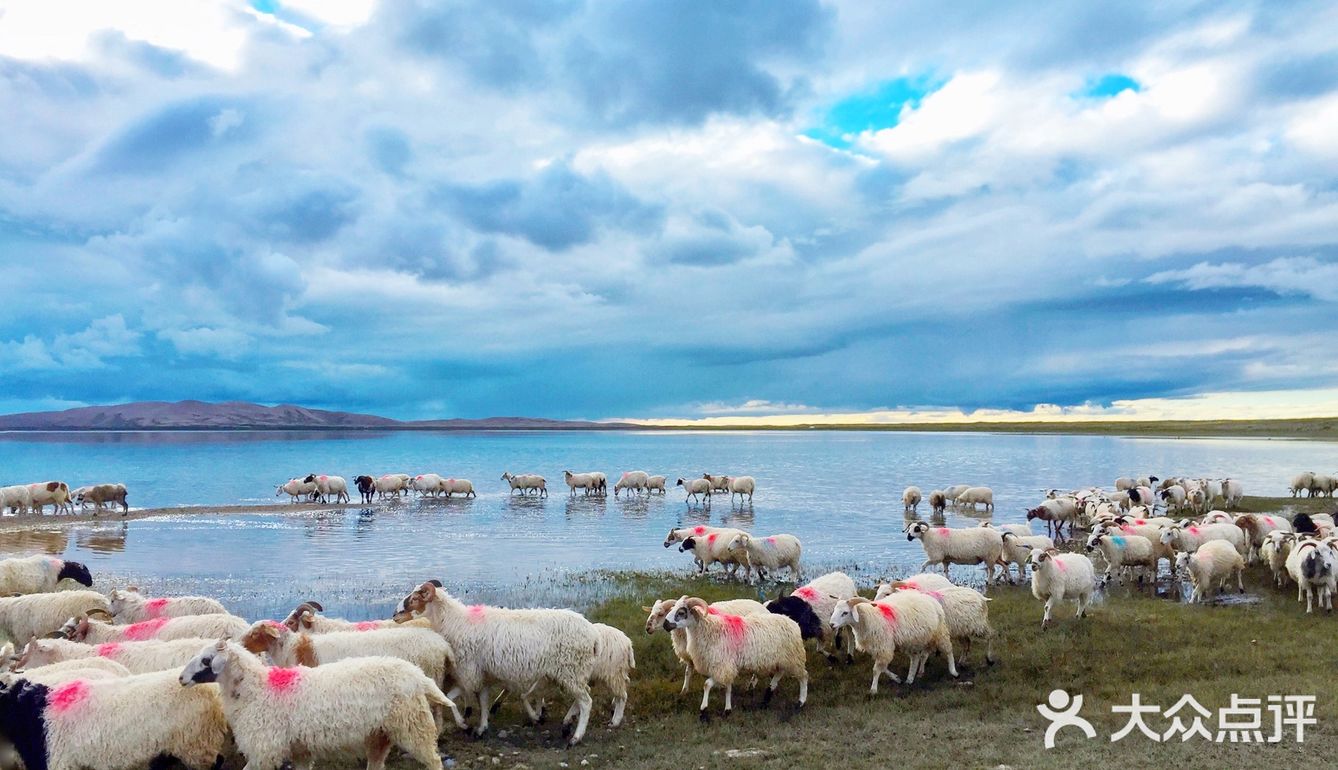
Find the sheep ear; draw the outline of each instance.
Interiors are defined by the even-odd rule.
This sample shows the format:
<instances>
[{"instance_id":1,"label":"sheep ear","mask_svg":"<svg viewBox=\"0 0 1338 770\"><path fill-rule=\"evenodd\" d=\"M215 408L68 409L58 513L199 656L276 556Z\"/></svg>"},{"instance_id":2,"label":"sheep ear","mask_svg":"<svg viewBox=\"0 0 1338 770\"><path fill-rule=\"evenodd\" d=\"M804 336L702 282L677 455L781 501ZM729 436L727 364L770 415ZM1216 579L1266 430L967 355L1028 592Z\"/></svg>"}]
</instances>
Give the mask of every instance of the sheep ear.
<instances>
[{"instance_id":1,"label":"sheep ear","mask_svg":"<svg viewBox=\"0 0 1338 770\"><path fill-rule=\"evenodd\" d=\"M437 588L442 588L443 584L441 580L437 579L432 579L427 582Z\"/></svg>"},{"instance_id":2,"label":"sheep ear","mask_svg":"<svg viewBox=\"0 0 1338 770\"><path fill-rule=\"evenodd\" d=\"M228 641L230 641L226 638L221 638L215 643L214 649L219 652L225 651L227 649Z\"/></svg>"}]
</instances>

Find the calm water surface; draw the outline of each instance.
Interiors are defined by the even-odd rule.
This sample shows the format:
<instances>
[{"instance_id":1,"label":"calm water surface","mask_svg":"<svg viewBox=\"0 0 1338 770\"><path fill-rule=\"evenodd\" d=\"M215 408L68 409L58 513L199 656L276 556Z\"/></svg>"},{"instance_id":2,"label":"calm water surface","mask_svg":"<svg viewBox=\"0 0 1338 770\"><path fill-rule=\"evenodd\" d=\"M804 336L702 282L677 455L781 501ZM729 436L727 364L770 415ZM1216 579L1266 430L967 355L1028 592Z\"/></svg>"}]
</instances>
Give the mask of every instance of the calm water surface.
<instances>
[{"instance_id":1,"label":"calm water surface","mask_svg":"<svg viewBox=\"0 0 1338 770\"><path fill-rule=\"evenodd\" d=\"M846 569L868 579L915 570L923 559L919 544L904 540L900 493L910 483L927 491L956 483L986 484L996 490L996 522L1018 521L1046 488L1106 484L1121 475L1149 473L1239 477L1250 495L1283 495L1287 479L1299 469L1338 469L1338 444L1307 441L1206 439L1190 440L995 434L802 432L710 433L202 433L0 434L0 466L3 484L60 478L74 485L107 481L127 483L134 507L275 502L274 485L310 472L344 475L433 472L474 481L478 500L415 500L365 509L262 515L190 515L74 526L52 531L0 533L0 553L50 552L90 563L102 589L132 583L152 592L211 594L250 618L281 615L301 598L319 598L329 611L355 618L383 617L413 585L433 576L470 601L578 606L598 597L603 588L586 577L591 570L688 570L691 557L660 545L669 527L700 523L736 526L763 534L790 532L804 540L806 570ZM709 508L685 505L681 489L653 499L568 498L560 471L602 470L614 481L622 470L641 469L675 478L709 471L753 475L759 488L752 506L731 505L721 497ZM539 473L549 479L550 499L509 497L502 471ZM979 520L949 511L948 525L964 527ZM956 578L979 575L979 569L953 568Z\"/></svg>"}]
</instances>

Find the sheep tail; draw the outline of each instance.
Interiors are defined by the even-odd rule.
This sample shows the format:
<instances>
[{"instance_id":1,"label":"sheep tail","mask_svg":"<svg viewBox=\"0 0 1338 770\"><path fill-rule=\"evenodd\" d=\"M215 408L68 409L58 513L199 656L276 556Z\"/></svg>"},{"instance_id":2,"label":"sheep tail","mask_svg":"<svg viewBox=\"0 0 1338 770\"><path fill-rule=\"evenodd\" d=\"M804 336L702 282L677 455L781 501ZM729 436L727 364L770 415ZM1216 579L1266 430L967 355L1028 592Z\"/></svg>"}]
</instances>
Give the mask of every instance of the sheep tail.
<instances>
[{"instance_id":1,"label":"sheep tail","mask_svg":"<svg viewBox=\"0 0 1338 770\"><path fill-rule=\"evenodd\" d=\"M446 707L450 711L457 726L461 729L466 729L467 726L456 704L433 682L429 681L429 686L424 690L429 703Z\"/></svg>"}]
</instances>

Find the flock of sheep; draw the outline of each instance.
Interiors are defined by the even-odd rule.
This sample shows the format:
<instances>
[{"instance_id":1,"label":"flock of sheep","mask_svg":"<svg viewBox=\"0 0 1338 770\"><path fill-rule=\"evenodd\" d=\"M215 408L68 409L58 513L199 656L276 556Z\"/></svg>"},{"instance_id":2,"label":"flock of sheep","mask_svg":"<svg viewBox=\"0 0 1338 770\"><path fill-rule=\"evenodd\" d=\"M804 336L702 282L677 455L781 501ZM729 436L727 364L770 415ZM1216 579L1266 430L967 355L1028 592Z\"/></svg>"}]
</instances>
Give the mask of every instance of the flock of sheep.
<instances>
[{"instance_id":1,"label":"flock of sheep","mask_svg":"<svg viewBox=\"0 0 1338 770\"><path fill-rule=\"evenodd\" d=\"M375 477L360 474L353 480L363 503L371 503L375 499L397 499L402 495L415 494L427 497L477 496L472 482L467 479L445 478L435 473L418 474L392 473ZM305 477L291 479L276 487L276 496L289 495L291 502L305 501L342 503L351 501L346 478L336 475L310 474ZM713 492L729 492L732 501L736 495L742 500L751 501L756 485L753 477L703 474L701 478L678 478L676 485L684 488L689 501L709 501ZM614 486L615 497L625 490L630 495L666 494L667 477L637 470L623 472ZM580 489L585 495L608 495L607 477L602 471L575 473L564 469L563 476L571 497ZM506 471L500 478L509 485L511 494L531 495L547 497L547 480L538 474L516 474Z\"/></svg>"},{"instance_id":2,"label":"flock of sheep","mask_svg":"<svg viewBox=\"0 0 1338 770\"><path fill-rule=\"evenodd\" d=\"M28 484L13 485L0 487L0 513L23 514L34 513L41 515L47 505L51 505L54 513L73 513L76 505L82 510L91 505L99 513L108 505L120 506L124 514L128 509L126 485L119 483L107 483L84 486L72 489L64 481L48 481Z\"/></svg>"},{"instance_id":3,"label":"flock of sheep","mask_svg":"<svg viewBox=\"0 0 1338 770\"><path fill-rule=\"evenodd\" d=\"M392 618L357 623L326 616L318 602L301 602L284 620L245 621L208 596L148 598L133 588L96 593L88 567L46 555L0 560L0 633L19 643L0 649L0 738L0 767L14 766L7 749L32 770L144 766L163 754L202 769L235 749L251 767L310 766L313 758L335 754L365 756L368 768L381 768L394 746L430 769L443 767L437 743L448 722L481 735L502 696L517 698L532 722L539 722L551 697L569 706L562 720L571 745L582 740L593 708L593 691L612 698L611 728L622 723L635 659L628 634L567 609L514 609L461 603L436 580L417 585L400 601ZM988 601L981 591L949 581L950 564L984 565L986 591L1017 565L1019 581L1030 571L1032 594L1045 604L1042 628L1059 602L1075 601L1081 618L1098 587L1097 564L1087 554L1057 550L1054 542L1086 529L1086 549L1105 563L1105 579L1155 578L1162 558L1172 574L1187 573L1199 602L1234 578L1239 589L1246 562L1264 561L1279 584L1294 580L1299 593L1329 608L1338 570L1338 540L1331 515L1275 516L1193 508L1238 504L1242 490L1232 479L1119 479L1112 489L1051 490L1021 524L951 528L914 518L920 491L906 489L906 539L920 541L927 557L920 569L943 568L878 585L870 600L844 572L827 573L769 601L737 599L713 603L691 596L659 598L647 606L646 634L664 630L683 669L683 692L697 675L704 678L699 714L707 720L712 689L723 687L724 713L732 710L733 685L744 677L766 678L765 703L771 700L783 679L796 679L799 707L807 701L807 641L830 660L862 653L872 660L872 694L902 655L908 684L924 673L929 659L940 654L951 677L974 643L984 644L987 664L995 659ZM662 545L691 553L702 573L716 563L750 580L801 579L799 538L702 525L671 530ZM994 507L989 488L959 485L928 495L935 516L950 505ZM598 495L607 484L569 476L569 487ZM338 495L330 476L304 478L322 495ZM402 480L428 495L437 481L426 475ZM1046 520L1049 534L1032 534L1030 521ZM1193 519L1158 515L1160 509L1179 514L1193 510ZM648 490L638 477L622 489ZM57 590L63 580L80 584L73 590Z\"/></svg>"}]
</instances>

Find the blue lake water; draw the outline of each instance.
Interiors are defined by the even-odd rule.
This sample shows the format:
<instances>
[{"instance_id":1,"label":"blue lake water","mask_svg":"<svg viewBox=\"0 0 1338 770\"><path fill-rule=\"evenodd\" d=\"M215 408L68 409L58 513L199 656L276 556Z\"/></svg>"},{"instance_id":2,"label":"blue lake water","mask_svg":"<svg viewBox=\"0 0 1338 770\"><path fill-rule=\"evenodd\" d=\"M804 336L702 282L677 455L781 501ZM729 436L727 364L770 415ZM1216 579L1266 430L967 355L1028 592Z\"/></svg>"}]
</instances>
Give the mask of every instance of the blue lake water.
<instances>
[{"instance_id":1,"label":"blue lake water","mask_svg":"<svg viewBox=\"0 0 1338 770\"><path fill-rule=\"evenodd\" d=\"M90 563L101 589L133 583L157 593L213 594L249 618L281 615L301 598L320 599L329 611L356 618L383 616L412 585L435 576L469 600L516 604L580 605L597 596L601 586L585 577L590 570L688 570L691 557L660 546L669 527L699 523L736 526L763 534L791 532L804 541L806 571L843 568L869 579L916 570L923 557L918 543L905 542L900 493L910 483L927 491L955 483L985 484L996 490L996 522L1018 521L1046 488L1111 483L1116 476L1149 473L1239 478L1250 495L1284 495L1287 479L1298 470L1331 471L1338 467L1338 444L1312 441L1041 436L1007 434L811 432L224 433L0 434L0 483L63 479L73 486L106 481L125 482L133 507L275 503L274 485L308 472L344 475L431 472L474 481L478 500L417 500L362 509L271 514L198 514L74 525L38 532L0 532L0 553L51 552ZM755 476L759 488L751 507L718 499L708 508L686 505L681 489L648 499L568 497L561 471L603 470L613 482L622 470L641 469L673 478L721 472ZM499 477L504 470L538 473L549 479L550 499L512 497ZM972 525L980 519L949 511L948 525ZM954 568L954 577L978 576L978 569Z\"/></svg>"}]
</instances>

